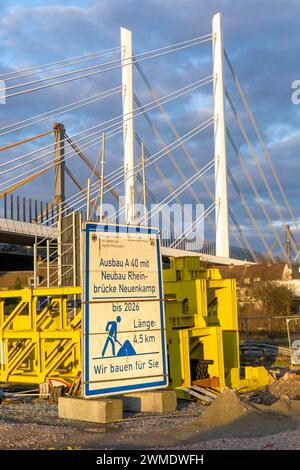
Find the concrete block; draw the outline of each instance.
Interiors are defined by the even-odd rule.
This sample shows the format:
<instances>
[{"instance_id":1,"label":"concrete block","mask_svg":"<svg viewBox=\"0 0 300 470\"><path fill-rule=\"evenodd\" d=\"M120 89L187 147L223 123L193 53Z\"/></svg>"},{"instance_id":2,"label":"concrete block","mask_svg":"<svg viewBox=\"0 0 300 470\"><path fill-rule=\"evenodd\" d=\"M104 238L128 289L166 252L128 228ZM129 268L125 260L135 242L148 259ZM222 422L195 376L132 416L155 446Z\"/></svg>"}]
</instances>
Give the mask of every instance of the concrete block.
<instances>
[{"instance_id":1,"label":"concrete block","mask_svg":"<svg viewBox=\"0 0 300 470\"><path fill-rule=\"evenodd\" d=\"M144 412L159 413L166 413L175 412L177 405L176 392L167 390L156 390L158 391L138 392L127 394L122 396L123 401L123 405L124 411Z\"/></svg>"},{"instance_id":2,"label":"concrete block","mask_svg":"<svg viewBox=\"0 0 300 470\"><path fill-rule=\"evenodd\" d=\"M113 399L109 398L105 399L84 399L80 397L59 397L58 404L58 417L73 420L77 420L89 422L94 422L103 424L118 421L123 419L123 404L121 399Z\"/></svg>"}]
</instances>

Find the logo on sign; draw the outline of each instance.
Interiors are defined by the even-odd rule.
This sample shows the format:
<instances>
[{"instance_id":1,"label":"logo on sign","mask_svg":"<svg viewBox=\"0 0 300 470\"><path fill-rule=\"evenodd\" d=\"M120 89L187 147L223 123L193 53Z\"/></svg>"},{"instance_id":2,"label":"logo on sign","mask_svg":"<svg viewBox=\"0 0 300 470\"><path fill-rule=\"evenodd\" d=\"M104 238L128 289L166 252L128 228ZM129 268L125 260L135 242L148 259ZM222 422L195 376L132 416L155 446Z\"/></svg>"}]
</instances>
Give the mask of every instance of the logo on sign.
<instances>
[{"instance_id":1,"label":"logo on sign","mask_svg":"<svg viewBox=\"0 0 300 470\"><path fill-rule=\"evenodd\" d=\"M117 338L117 333L118 325L121 321L121 317L117 316L115 321L109 321L106 326L107 337L102 353L102 357L107 357L106 353L110 346L111 349L111 357L120 357L136 355L136 353L131 343L128 339L122 344ZM116 354L116 345L120 347Z\"/></svg>"}]
</instances>

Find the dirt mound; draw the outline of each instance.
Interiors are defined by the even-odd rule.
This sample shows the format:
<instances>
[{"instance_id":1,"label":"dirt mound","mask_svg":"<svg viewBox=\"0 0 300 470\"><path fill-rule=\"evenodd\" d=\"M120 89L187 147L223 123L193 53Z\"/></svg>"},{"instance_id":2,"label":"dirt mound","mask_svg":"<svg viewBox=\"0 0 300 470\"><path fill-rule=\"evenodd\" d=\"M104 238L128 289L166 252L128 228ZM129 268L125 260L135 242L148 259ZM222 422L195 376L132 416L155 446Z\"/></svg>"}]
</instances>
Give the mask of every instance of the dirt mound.
<instances>
[{"instance_id":1,"label":"dirt mound","mask_svg":"<svg viewBox=\"0 0 300 470\"><path fill-rule=\"evenodd\" d=\"M297 418L300 418L300 401L291 399L280 399L275 403L270 406L271 410L275 412L283 415L290 416Z\"/></svg>"},{"instance_id":2,"label":"dirt mound","mask_svg":"<svg viewBox=\"0 0 300 470\"><path fill-rule=\"evenodd\" d=\"M269 405L273 404L279 400L290 400L288 399L300 400L300 373L291 373L287 372L286 374L277 381L273 382L260 393L255 397L254 402Z\"/></svg>"},{"instance_id":3,"label":"dirt mound","mask_svg":"<svg viewBox=\"0 0 300 470\"><path fill-rule=\"evenodd\" d=\"M240 400L237 394L234 390L227 389L221 393L203 413L199 420L201 425L210 426L223 426L232 422L246 415L249 411L248 406Z\"/></svg>"}]
</instances>

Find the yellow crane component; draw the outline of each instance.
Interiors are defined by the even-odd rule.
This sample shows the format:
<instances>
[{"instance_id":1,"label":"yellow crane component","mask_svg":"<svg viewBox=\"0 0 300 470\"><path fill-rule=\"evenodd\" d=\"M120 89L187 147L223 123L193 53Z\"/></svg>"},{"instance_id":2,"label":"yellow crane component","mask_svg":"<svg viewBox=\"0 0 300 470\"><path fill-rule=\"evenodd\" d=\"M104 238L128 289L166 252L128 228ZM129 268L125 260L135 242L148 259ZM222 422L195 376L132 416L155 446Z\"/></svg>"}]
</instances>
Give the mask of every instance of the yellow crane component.
<instances>
[{"instance_id":1,"label":"yellow crane component","mask_svg":"<svg viewBox=\"0 0 300 470\"><path fill-rule=\"evenodd\" d=\"M226 386L247 391L266 385L274 380L270 373L263 367L245 367L243 378L240 373L239 344L236 290L235 279L222 279L218 269L207 269L202 266L199 257L170 258L170 268L163 270L166 320L166 332L169 364L170 386L182 398L188 398L186 390L194 386L221 389ZM81 287L57 287L0 291L0 381L37 384L54 377L73 382L81 370L81 352L80 348L81 328Z\"/></svg>"},{"instance_id":2,"label":"yellow crane component","mask_svg":"<svg viewBox=\"0 0 300 470\"><path fill-rule=\"evenodd\" d=\"M28 289L0 291L0 381L20 383L41 383L50 378L62 378L73 382L81 368L81 353L80 349L81 327L81 309L74 304L74 296L81 296L81 287L66 287L64 288Z\"/></svg>"},{"instance_id":3,"label":"yellow crane component","mask_svg":"<svg viewBox=\"0 0 300 470\"><path fill-rule=\"evenodd\" d=\"M166 332L168 347L170 378L170 387L176 391L179 397L187 397L186 393L183 388L187 389L193 386L210 387L220 389L226 386L246 391L266 385L274 380L270 373L263 367L245 367L243 379L240 373L239 342L236 291L236 282L232 279L222 279L220 273L217 269L207 269L202 266L199 257L170 258L170 269L163 270L166 319Z\"/></svg>"}]
</instances>

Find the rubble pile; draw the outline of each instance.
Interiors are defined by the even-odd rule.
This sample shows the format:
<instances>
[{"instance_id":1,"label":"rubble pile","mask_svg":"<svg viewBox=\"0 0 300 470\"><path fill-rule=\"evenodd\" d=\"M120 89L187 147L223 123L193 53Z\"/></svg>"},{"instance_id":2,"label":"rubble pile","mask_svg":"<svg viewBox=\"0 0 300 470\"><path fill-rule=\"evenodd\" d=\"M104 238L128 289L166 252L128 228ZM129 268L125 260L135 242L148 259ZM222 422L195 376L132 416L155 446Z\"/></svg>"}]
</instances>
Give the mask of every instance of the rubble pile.
<instances>
[{"instance_id":1,"label":"rubble pile","mask_svg":"<svg viewBox=\"0 0 300 470\"><path fill-rule=\"evenodd\" d=\"M271 405L279 400L287 400L291 399L296 400L300 400L300 374L287 372L286 374L277 381L272 383L262 391L254 397L252 401L262 404Z\"/></svg>"}]
</instances>

